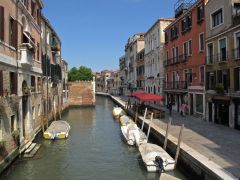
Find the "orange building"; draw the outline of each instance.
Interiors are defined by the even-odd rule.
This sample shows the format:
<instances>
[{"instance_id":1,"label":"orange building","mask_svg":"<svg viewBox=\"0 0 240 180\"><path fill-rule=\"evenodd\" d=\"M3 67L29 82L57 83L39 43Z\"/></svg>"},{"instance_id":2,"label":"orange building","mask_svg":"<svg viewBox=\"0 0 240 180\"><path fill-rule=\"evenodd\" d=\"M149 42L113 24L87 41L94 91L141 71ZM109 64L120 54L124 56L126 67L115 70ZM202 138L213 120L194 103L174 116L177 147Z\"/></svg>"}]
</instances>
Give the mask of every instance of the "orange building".
<instances>
[{"instance_id":1,"label":"orange building","mask_svg":"<svg viewBox=\"0 0 240 180\"><path fill-rule=\"evenodd\" d=\"M204 14L205 0L190 1L184 0L179 0L175 5L175 19L165 30L165 57L166 59L164 63L165 71L165 83L164 88L165 96L166 103L172 101L173 105L173 109L179 112L180 110L181 104L185 103L188 104L188 110L189 114L200 115L205 118L205 88L204 83L205 79L204 75L205 69L205 40L205 19Z\"/></svg>"}]
</instances>

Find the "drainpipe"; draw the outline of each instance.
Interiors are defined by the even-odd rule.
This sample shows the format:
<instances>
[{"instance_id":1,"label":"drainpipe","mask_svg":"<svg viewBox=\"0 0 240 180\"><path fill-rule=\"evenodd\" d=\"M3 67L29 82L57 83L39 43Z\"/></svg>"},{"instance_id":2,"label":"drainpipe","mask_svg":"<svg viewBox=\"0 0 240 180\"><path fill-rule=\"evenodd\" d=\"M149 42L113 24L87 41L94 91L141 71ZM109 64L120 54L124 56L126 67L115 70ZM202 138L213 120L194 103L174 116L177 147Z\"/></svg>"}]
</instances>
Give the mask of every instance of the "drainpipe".
<instances>
[{"instance_id":1,"label":"drainpipe","mask_svg":"<svg viewBox=\"0 0 240 180\"><path fill-rule=\"evenodd\" d=\"M47 116L47 128L48 126L48 102L49 104L48 99L48 69L46 64L46 68L45 66L46 70L46 74L47 82L47 108L46 106L47 110L47 114L46 112ZM47 25L45 21L45 48L46 58L48 57L47 52L47 43L46 28L47 27L46 24ZM51 68L51 64L50 62L50 66Z\"/></svg>"},{"instance_id":2,"label":"drainpipe","mask_svg":"<svg viewBox=\"0 0 240 180\"><path fill-rule=\"evenodd\" d=\"M17 83L16 81L17 85L17 89L16 96L18 97L19 95L18 90L19 74L19 69L18 62L19 64L18 60L19 58L18 53L19 47L18 49L18 45L17 43L16 50L16 61L17 59L16 63L17 67L16 66L17 74ZM17 115L17 128L20 132L20 125L19 121L20 119L19 106L18 104ZM18 25L18 6L19 0L17 0L15 5L16 7L16 13L17 27ZM20 136L19 135L20 140L19 138L19 145L21 140Z\"/></svg>"}]
</instances>

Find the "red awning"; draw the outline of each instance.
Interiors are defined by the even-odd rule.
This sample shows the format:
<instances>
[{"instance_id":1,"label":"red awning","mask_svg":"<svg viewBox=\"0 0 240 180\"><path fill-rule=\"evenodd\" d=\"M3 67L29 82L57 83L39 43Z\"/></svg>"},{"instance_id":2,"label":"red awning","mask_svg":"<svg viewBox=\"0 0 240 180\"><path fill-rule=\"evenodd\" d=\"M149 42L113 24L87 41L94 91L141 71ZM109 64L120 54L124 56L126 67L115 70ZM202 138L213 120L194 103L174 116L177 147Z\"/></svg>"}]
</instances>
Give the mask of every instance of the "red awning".
<instances>
[{"instance_id":1,"label":"red awning","mask_svg":"<svg viewBox=\"0 0 240 180\"><path fill-rule=\"evenodd\" d=\"M137 91L132 93L128 96L133 97L138 97L136 96L146 93L142 91L141 91Z\"/></svg>"},{"instance_id":2,"label":"red awning","mask_svg":"<svg viewBox=\"0 0 240 180\"><path fill-rule=\"evenodd\" d=\"M163 97L159 95L147 93L140 93L134 96L135 97L139 100L143 102L150 101L148 102L153 101L162 101L163 99Z\"/></svg>"}]
</instances>

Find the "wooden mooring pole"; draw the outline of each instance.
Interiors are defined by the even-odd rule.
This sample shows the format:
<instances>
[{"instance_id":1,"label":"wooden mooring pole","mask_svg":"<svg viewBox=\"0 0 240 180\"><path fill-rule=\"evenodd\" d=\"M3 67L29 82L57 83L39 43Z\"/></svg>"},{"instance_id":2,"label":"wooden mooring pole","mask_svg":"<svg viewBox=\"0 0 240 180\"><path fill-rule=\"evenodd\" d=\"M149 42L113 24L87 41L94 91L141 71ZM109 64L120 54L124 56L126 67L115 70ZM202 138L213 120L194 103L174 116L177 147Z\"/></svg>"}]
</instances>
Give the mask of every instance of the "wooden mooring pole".
<instances>
[{"instance_id":1,"label":"wooden mooring pole","mask_svg":"<svg viewBox=\"0 0 240 180\"><path fill-rule=\"evenodd\" d=\"M163 150L166 150L168 138L169 131L171 124L172 120L172 116L171 118L170 116L169 121L167 125L165 137L164 144L163 148L165 149Z\"/></svg>"},{"instance_id":2,"label":"wooden mooring pole","mask_svg":"<svg viewBox=\"0 0 240 180\"><path fill-rule=\"evenodd\" d=\"M145 110L142 124L141 130L143 131L145 120L146 120L147 108L145 108Z\"/></svg>"},{"instance_id":3,"label":"wooden mooring pole","mask_svg":"<svg viewBox=\"0 0 240 180\"><path fill-rule=\"evenodd\" d=\"M184 127L184 124L182 124L180 131L178 140L178 144L175 157L175 167L176 167L179 154L180 150L180 147L182 139L182 135Z\"/></svg>"},{"instance_id":4,"label":"wooden mooring pole","mask_svg":"<svg viewBox=\"0 0 240 180\"><path fill-rule=\"evenodd\" d=\"M153 113L151 113L151 118L149 122L148 127L147 137L147 141L148 141L150 133L151 124L153 119Z\"/></svg>"},{"instance_id":5,"label":"wooden mooring pole","mask_svg":"<svg viewBox=\"0 0 240 180\"><path fill-rule=\"evenodd\" d=\"M135 123L137 123L138 115L138 107L135 106L136 110L135 115Z\"/></svg>"}]
</instances>

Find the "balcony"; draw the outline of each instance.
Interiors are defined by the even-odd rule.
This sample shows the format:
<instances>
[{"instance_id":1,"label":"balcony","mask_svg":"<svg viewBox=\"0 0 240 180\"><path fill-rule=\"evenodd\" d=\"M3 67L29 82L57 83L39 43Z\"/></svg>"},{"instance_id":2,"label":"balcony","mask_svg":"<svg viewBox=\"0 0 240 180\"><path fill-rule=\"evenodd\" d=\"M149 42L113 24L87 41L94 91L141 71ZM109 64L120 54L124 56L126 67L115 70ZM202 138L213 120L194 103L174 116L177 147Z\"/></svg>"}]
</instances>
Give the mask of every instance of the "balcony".
<instances>
[{"instance_id":1,"label":"balcony","mask_svg":"<svg viewBox=\"0 0 240 180\"><path fill-rule=\"evenodd\" d=\"M164 85L164 89L167 90L187 90L188 88L188 82L186 81L176 81L174 82L166 82Z\"/></svg>"},{"instance_id":2,"label":"balcony","mask_svg":"<svg viewBox=\"0 0 240 180\"><path fill-rule=\"evenodd\" d=\"M193 5L196 0L178 0L176 4L174 5L175 13L175 18L179 17L181 15L185 12Z\"/></svg>"},{"instance_id":3,"label":"balcony","mask_svg":"<svg viewBox=\"0 0 240 180\"><path fill-rule=\"evenodd\" d=\"M180 63L186 63L187 59L187 55L186 54L182 54L182 55L177 56L173 58L168 59L164 61L164 67L166 67L179 64Z\"/></svg>"},{"instance_id":4,"label":"balcony","mask_svg":"<svg viewBox=\"0 0 240 180\"><path fill-rule=\"evenodd\" d=\"M206 56L206 64L208 65L212 65L218 63L226 63L228 60L228 52L221 52L223 53L219 53L212 55Z\"/></svg>"},{"instance_id":5,"label":"balcony","mask_svg":"<svg viewBox=\"0 0 240 180\"><path fill-rule=\"evenodd\" d=\"M29 43L24 43L20 46L21 56L21 63L23 67L30 68L33 64L34 62L33 61L34 57L33 59L34 55L34 47Z\"/></svg>"},{"instance_id":6,"label":"balcony","mask_svg":"<svg viewBox=\"0 0 240 180\"><path fill-rule=\"evenodd\" d=\"M240 58L240 48L236 48L232 50L232 59L235 60L239 60Z\"/></svg>"},{"instance_id":7,"label":"balcony","mask_svg":"<svg viewBox=\"0 0 240 180\"><path fill-rule=\"evenodd\" d=\"M237 14L232 16L233 25L235 26L239 24L240 24L240 14Z\"/></svg>"}]
</instances>

